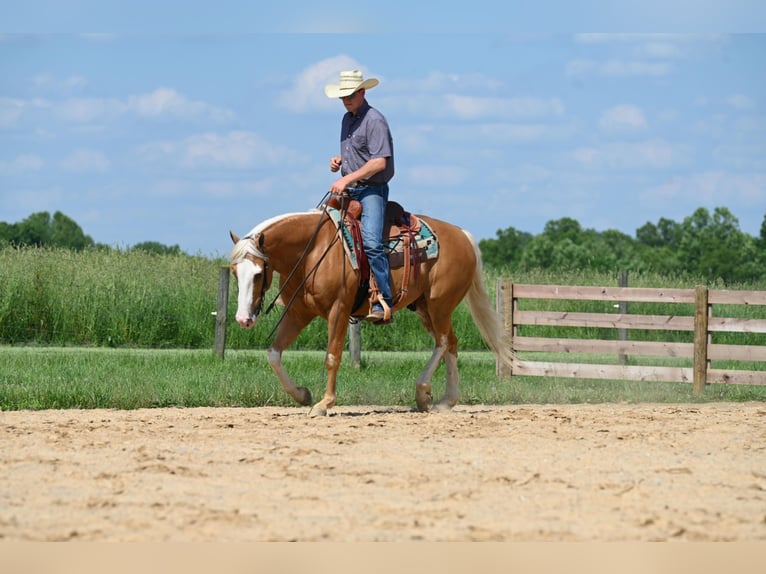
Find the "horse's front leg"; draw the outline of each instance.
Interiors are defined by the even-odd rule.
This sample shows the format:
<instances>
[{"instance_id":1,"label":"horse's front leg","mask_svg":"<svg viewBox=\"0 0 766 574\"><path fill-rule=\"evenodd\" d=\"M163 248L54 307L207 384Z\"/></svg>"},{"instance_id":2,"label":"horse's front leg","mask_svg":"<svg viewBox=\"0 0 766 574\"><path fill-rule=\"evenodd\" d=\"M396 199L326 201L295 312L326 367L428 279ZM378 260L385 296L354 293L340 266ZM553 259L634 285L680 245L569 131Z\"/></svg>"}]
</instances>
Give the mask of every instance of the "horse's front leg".
<instances>
[{"instance_id":1,"label":"horse's front leg","mask_svg":"<svg viewBox=\"0 0 766 574\"><path fill-rule=\"evenodd\" d=\"M310 412L310 416L325 416L328 409L334 406L336 402L336 396L337 374L340 367L348 325L348 314L340 310L334 310L328 318L328 347L325 359L325 366L327 379L325 392L322 400L313 406Z\"/></svg>"},{"instance_id":2,"label":"horse's front leg","mask_svg":"<svg viewBox=\"0 0 766 574\"><path fill-rule=\"evenodd\" d=\"M288 314L283 319L273 343L268 349L267 354L268 360L283 388L295 401L302 405L307 406L311 404L312 400L312 396L310 390L304 387L297 386L287 372L282 363L281 359L283 350L289 346L297 337L300 332L311 320L304 320L298 317L292 317Z\"/></svg>"}]
</instances>

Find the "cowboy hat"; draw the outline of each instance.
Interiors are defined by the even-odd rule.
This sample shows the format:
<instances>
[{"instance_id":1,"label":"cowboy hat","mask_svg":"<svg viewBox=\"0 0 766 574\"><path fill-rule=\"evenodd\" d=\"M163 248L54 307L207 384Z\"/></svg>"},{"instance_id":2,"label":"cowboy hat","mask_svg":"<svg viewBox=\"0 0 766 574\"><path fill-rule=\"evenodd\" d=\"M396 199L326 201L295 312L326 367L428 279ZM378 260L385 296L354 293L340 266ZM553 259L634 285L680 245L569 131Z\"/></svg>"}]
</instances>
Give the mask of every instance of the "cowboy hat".
<instances>
[{"instance_id":1,"label":"cowboy hat","mask_svg":"<svg viewBox=\"0 0 766 574\"><path fill-rule=\"evenodd\" d=\"M357 70L340 72L339 84L329 84L325 86L325 94L330 98L339 98L348 96L361 89L369 89L378 85L379 81L374 78L363 79L362 71Z\"/></svg>"}]
</instances>

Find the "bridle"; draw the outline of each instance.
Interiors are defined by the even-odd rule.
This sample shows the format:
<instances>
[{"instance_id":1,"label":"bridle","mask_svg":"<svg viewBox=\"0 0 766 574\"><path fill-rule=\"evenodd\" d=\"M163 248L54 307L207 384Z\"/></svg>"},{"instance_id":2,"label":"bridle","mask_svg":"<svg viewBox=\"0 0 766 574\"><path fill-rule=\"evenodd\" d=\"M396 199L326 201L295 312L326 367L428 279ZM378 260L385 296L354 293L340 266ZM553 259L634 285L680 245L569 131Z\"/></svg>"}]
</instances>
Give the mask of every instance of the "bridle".
<instances>
[{"instance_id":1,"label":"bridle","mask_svg":"<svg viewBox=\"0 0 766 574\"><path fill-rule=\"evenodd\" d=\"M295 290L289 301L285 303L284 310L266 339L271 340L301 289L312 275L316 272L319 266L335 243L339 240L339 236L336 232L332 241L327 246L321 256L313 267L303 278L300 284ZM284 281L280 281L282 285L277 294L264 312L266 315L270 313L290 280L302 263L314 242L325 218L320 217L316 226L301 255ZM268 256L256 247L257 255L248 252L244 257L255 264L256 256L264 262L264 279L262 283L259 300L252 314L254 319L260 315L268 288L266 278L269 267ZM244 236L242 240L248 239L255 244L256 239L251 236ZM321 212L327 216L326 204Z\"/></svg>"},{"instance_id":2,"label":"bridle","mask_svg":"<svg viewBox=\"0 0 766 574\"><path fill-rule=\"evenodd\" d=\"M263 279L261 283L261 291L256 305L250 314L251 318L255 320L260 316L263 306L267 290L270 286L270 282L267 281L269 269L268 257L260 251L258 255L250 253L245 254L244 259L248 260L256 266L260 266L256 260L256 256L263 261ZM254 242L254 237L247 236L242 239L248 239ZM267 314L274 303L269 307L266 312Z\"/></svg>"}]
</instances>

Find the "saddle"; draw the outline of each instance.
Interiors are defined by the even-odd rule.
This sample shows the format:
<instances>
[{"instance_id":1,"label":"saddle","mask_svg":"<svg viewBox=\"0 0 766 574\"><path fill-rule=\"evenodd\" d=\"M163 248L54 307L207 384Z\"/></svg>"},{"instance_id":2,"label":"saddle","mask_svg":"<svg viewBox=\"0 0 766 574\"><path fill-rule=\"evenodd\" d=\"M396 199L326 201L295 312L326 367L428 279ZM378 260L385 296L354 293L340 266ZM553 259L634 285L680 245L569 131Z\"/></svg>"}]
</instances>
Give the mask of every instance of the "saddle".
<instances>
[{"instance_id":1,"label":"saddle","mask_svg":"<svg viewBox=\"0 0 766 574\"><path fill-rule=\"evenodd\" d=\"M423 222L416 216L408 212L397 202L389 201L386 208L384 224L383 242L388 245L389 256L389 264L392 269L404 268L401 287L393 300L394 306L406 296L411 278L418 280L421 262L428 258L427 247L419 247L417 239L423 228ZM370 272L369 266L363 246L361 232L361 220L362 206L360 201L343 196L331 196L326 205L340 212L343 220L353 239L353 248L358 262L360 287L369 285L371 301L379 299L379 292L374 277Z\"/></svg>"}]
</instances>

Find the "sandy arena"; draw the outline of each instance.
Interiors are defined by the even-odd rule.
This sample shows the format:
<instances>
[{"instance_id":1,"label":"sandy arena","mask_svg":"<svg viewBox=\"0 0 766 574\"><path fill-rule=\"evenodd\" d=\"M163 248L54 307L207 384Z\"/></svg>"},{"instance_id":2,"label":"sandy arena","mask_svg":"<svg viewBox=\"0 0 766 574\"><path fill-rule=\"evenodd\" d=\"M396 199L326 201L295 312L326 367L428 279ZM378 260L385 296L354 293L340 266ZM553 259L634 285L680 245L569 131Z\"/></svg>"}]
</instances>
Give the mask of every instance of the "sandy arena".
<instances>
[{"instance_id":1,"label":"sandy arena","mask_svg":"<svg viewBox=\"0 0 766 574\"><path fill-rule=\"evenodd\" d=\"M580 405L458 406L451 413L421 414L405 408L336 407L327 418L309 419L304 408L226 408L0 412L0 540L11 541L568 541L766 540L766 403L680 405Z\"/></svg>"}]
</instances>

